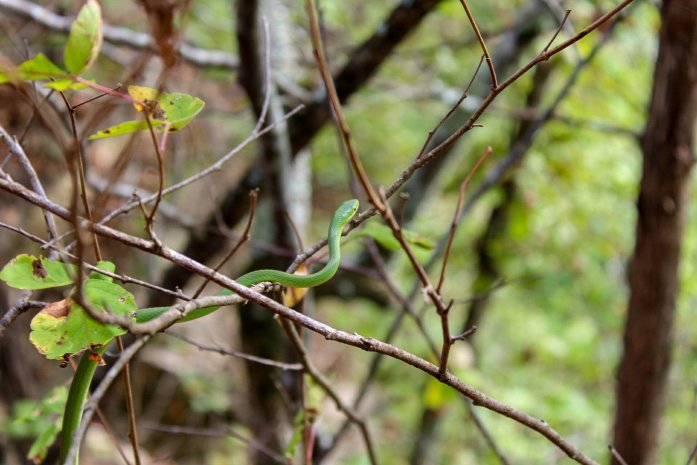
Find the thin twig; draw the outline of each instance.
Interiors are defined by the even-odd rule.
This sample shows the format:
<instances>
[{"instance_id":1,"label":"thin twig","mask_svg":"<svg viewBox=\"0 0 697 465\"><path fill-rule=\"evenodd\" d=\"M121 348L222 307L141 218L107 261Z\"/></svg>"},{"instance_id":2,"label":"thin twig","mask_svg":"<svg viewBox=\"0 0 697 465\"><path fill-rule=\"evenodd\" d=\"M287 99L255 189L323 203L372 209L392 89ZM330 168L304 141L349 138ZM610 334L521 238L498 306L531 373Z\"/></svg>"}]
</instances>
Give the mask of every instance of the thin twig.
<instances>
[{"instance_id":1,"label":"thin twig","mask_svg":"<svg viewBox=\"0 0 697 465\"><path fill-rule=\"evenodd\" d=\"M558 35L563 28L571 12L572 11L567 9L563 18L558 28L555 33L547 44L543 49L543 53L547 52Z\"/></svg>"},{"instance_id":2,"label":"thin twig","mask_svg":"<svg viewBox=\"0 0 697 465\"><path fill-rule=\"evenodd\" d=\"M26 172L29 177L30 183L34 191L45 198L46 194L42 184L33 166L16 137L12 139L2 126L0 126L0 137L7 146L11 153L15 155ZM46 224L48 236L51 239L58 237L57 228L53 216L43 209L42 211ZM56 258L51 255L50 258Z\"/></svg>"},{"instance_id":3,"label":"thin twig","mask_svg":"<svg viewBox=\"0 0 697 465\"><path fill-rule=\"evenodd\" d=\"M181 334L172 332L171 330L165 330L164 334L180 339L202 351L214 352L219 354L243 359L251 362L274 367L283 370L290 370L295 371L304 369L300 363L286 363L241 352L225 349L215 346L210 346L199 343Z\"/></svg>"},{"instance_id":4,"label":"thin twig","mask_svg":"<svg viewBox=\"0 0 697 465\"><path fill-rule=\"evenodd\" d=\"M697 443L696 443L691 452L686 462L686 465L690 465L692 462L695 456L696 454L697 456Z\"/></svg>"},{"instance_id":5,"label":"thin twig","mask_svg":"<svg viewBox=\"0 0 697 465\"><path fill-rule=\"evenodd\" d=\"M492 82L492 89L498 89L498 83L497 78L492 59L488 51L486 44L482 35L470 10L466 0L459 0L465 10L467 16L471 24L476 36L479 43L482 49L490 74Z\"/></svg>"},{"instance_id":6,"label":"thin twig","mask_svg":"<svg viewBox=\"0 0 697 465\"><path fill-rule=\"evenodd\" d=\"M402 249L406 254L412 267L421 283L423 295L428 297L434 305L441 321L441 326L443 343L440 353L440 363L439 368L441 373L446 373L450 349L452 345L452 340L449 329L449 320L448 315L452 302L445 306L442 297L439 293L433 286L425 270L416 257L409 243L403 234L401 226L398 224L386 199L384 191L380 190L380 195L385 207L381 214L386 223L399 243Z\"/></svg>"},{"instance_id":7,"label":"thin twig","mask_svg":"<svg viewBox=\"0 0 697 465\"><path fill-rule=\"evenodd\" d=\"M91 221L93 219L87 193L84 163L82 157L81 143L78 135L76 118L74 109L63 92L59 93L68 111L73 140L73 146L69 153L68 165L71 172L76 171L77 175L78 184L73 186L74 193L78 191L86 217ZM92 233L92 243L96 259L101 261L102 257L97 235ZM77 214L76 204L72 207L75 211L75 218ZM75 224L76 231L79 225Z\"/></svg>"},{"instance_id":8,"label":"thin twig","mask_svg":"<svg viewBox=\"0 0 697 465\"><path fill-rule=\"evenodd\" d=\"M233 437L252 449L259 451L275 461L275 462L287 465L288 461L281 455L269 449L262 444L235 431L229 427L224 427L221 429L208 429L194 428L176 425L144 424L144 428L156 431L174 434L193 435L215 437Z\"/></svg>"},{"instance_id":9,"label":"thin twig","mask_svg":"<svg viewBox=\"0 0 697 465\"><path fill-rule=\"evenodd\" d=\"M464 195L468 185L472 178L486 158L492 153L493 149L489 146L483 153L469 172L463 181L460 186L459 195L450 228L450 232L443 256L443 261L437 287L436 288L436 292L440 293L445 280L445 275L451 248L457 228L464 199Z\"/></svg>"},{"instance_id":10,"label":"thin twig","mask_svg":"<svg viewBox=\"0 0 697 465\"><path fill-rule=\"evenodd\" d=\"M11 325L14 320L26 311L33 308L41 308L43 303L39 303L29 300L32 293L31 291L23 291L13 306L7 310L0 320L0 335L1 337L5 329Z\"/></svg>"},{"instance_id":11,"label":"thin twig","mask_svg":"<svg viewBox=\"0 0 697 465\"><path fill-rule=\"evenodd\" d=\"M247 222L244 230L233 247L219 263L213 268L216 272L220 270L229 259L234 256L241 246L251 238L250 233L255 213L259 189L254 189L249 192L250 204L250 208ZM205 280L196 291L193 297L195 298L199 297L210 281L209 280Z\"/></svg>"},{"instance_id":12,"label":"thin twig","mask_svg":"<svg viewBox=\"0 0 697 465\"><path fill-rule=\"evenodd\" d=\"M106 96L107 95L112 95L114 94L106 93L102 93L94 97L92 97L79 103L74 105L73 108L76 110L80 107L87 104L91 103ZM115 92L119 90L122 86L121 84L118 84L114 87L110 89L114 92Z\"/></svg>"},{"instance_id":13,"label":"thin twig","mask_svg":"<svg viewBox=\"0 0 697 465\"><path fill-rule=\"evenodd\" d=\"M483 54L467 86L459 98L449 109L439 121L434 128L430 130L426 139L423 144L421 149L418 154L417 159L423 155L430 145L433 138L438 131L460 106L467 97L470 89L474 82L484 61L485 57Z\"/></svg>"},{"instance_id":14,"label":"thin twig","mask_svg":"<svg viewBox=\"0 0 697 465\"><path fill-rule=\"evenodd\" d=\"M495 440L494 437L486 427L475 410L472 402L467 399L464 399L468 412L473 422L489 447L502 465L509 465L510 462L501 450Z\"/></svg>"},{"instance_id":15,"label":"thin twig","mask_svg":"<svg viewBox=\"0 0 697 465\"><path fill-rule=\"evenodd\" d=\"M402 312L406 313L414 320L425 340L432 354L437 357L439 352L432 338L426 328L422 319L415 310L412 305L410 300L400 292L396 284L390 276L384 259L380 254L375 244L370 238L365 238L366 247L376 267L379 276L390 294L401 307Z\"/></svg>"},{"instance_id":16,"label":"thin twig","mask_svg":"<svg viewBox=\"0 0 697 465\"><path fill-rule=\"evenodd\" d=\"M141 463L138 442L137 423L133 395L132 385L130 373L130 363L126 362L124 365L123 377L129 427L129 431L128 436L131 443L135 464L140 465ZM120 336L116 338L119 353L124 351L124 346Z\"/></svg>"},{"instance_id":17,"label":"thin twig","mask_svg":"<svg viewBox=\"0 0 697 465\"><path fill-rule=\"evenodd\" d=\"M156 214L163 194L164 186L164 161L161 150L150 119L150 112L144 108L144 117L147 124L156 155L158 170L158 188L155 201L150 213L146 217L146 229L152 232L154 220Z\"/></svg>"},{"instance_id":18,"label":"thin twig","mask_svg":"<svg viewBox=\"0 0 697 465\"><path fill-rule=\"evenodd\" d=\"M462 333L458 335L452 337L452 341L454 342L466 339L477 331L478 327L474 324L473 326Z\"/></svg>"},{"instance_id":19,"label":"thin twig","mask_svg":"<svg viewBox=\"0 0 697 465\"><path fill-rule=\"evenodd\" d=\"M628 465L627 463L616 448L612 445L608 445L608 448L611 453L612 457L617 460L620 464L621 465Z\"/></svg>"},{"instance_id":20,"label":"thin twig","mask_svg":"<svg viewBox=\"0 0 697 465\"><path fill-rule=\"evenodd\" d=\"M306 8L310 23L310 30L313 47L313 53L318 64L330 104L334 113L339 130L354 171L360 182L370 201L378 211L383 211L385 207L379 198L370 182L350 136L350 129L343 113L343 109L335 87L331 73L324 52L318 16L314 0L306 0Z\"/></svg>"}]
</instances>

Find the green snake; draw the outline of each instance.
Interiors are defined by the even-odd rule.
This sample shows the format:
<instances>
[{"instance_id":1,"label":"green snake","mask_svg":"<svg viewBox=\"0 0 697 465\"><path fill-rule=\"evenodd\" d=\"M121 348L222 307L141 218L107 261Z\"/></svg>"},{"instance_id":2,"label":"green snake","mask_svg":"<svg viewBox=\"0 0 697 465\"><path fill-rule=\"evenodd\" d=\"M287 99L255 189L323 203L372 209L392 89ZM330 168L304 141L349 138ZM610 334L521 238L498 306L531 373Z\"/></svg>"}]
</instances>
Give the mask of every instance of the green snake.
<instances>
[{"instance_id":1,"label":"green snake","mask_svg":"<svg viewBox=\"0 0 697 465\"><path fill-rule=\"evenodd\" d=\"M343 228L355 214L359 206L358 200L352 199L342 203L333 215L328 230L328 240L329 256L328 261L322 269L310 275L296 275L276 270L266 269L253 271L243 275L236 279L239 284L249 287L262 282L275 282L287 287L305 288L317 286L324 283L333 277L340 264L340 241ZM73 435L78 428L82 417L82 412L92 378L98 364L96 360L86 354L83 355L73 378L64 413L59 462L62 465L73 441ZM167 311L171 307L154 307L137 310L136 322L140 323L150 321ZM182 322L197 319L216 311L219 307L207 307L194 310L178 321ZM218 295L228 295L234 292L224 289ZM98 353L104 352L104 347L99 349Z\"/></svg>"},{"instance_id":2,"label":"green snake","mask_svg":"<svg viewBox=\"0 0 697 465\"><path fill-rule=\"evenodd\" d=\"M327 235L329 252L328 262L321 270L309 275L298 275L271 269L264 269L252 271L237 278L236 282L244 286L249 287L262 282L271 282L278 283L284 286L298 288L306 288L313 287L323 284L334 276L340 264L340 239L344 227L355 214L359 206L358 200L352 199L343 202L333 215L329 226ZM165 312L171 307L154 307L137 310L136 323L148 322ZM184 322L197 319L216 311L219 307L207 307L193 310L177 322ZM218 295L228 295L234 292L224 288Z\"/></svg>"}]
</instances>

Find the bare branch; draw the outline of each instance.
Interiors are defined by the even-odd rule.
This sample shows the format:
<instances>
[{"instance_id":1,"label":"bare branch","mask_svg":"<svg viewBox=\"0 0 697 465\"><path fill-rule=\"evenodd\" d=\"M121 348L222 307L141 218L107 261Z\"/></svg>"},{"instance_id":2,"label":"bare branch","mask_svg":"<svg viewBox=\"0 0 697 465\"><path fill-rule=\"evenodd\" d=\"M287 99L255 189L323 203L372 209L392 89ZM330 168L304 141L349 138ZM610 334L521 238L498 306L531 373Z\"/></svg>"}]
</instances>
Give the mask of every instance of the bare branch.
<instances>
[{"instance_id":1,"label":"bare branch","mask_svg":"<svg viewBox=\"0 0 697 465\"><path fill-rule=\"evenodd\" d=\"M314 0L306 0L306 7L310 22L310 29L313 49L327 93L330 104L334 113L339 131L353 169L370 201L378 211L383 211L385 207L382 203L369 180L364 168L351 139L349 127L344 115L342 107L324 52L318 17Z\"/></svg>"},{"instance_id":2,"label":"bare branch","mask_svg":"<svg viewBox=\"0 0 697 465\"><path fill-rule=\"evenodd\" d=\"M197 342L181 334L175 333L170 330L165 330L164 334L180 339L202 351L214 352L219 354L243 359L251 362L274 367L284 370L302 370L303 368L302 364L298 363L286 363L273 360L241 352L224 349L220 347L209 346Z\"/></svg>"},{"instance_id":3,"label":"bare branch","mask_svg":"<svg viewBox=\"0 0 697 465\"><path fill-rule=\"evenodd\" d=\"M492 82L492 88L495 89L498 87L498 82L493 62L490 55L483 37L470 10L466 0L459 0L465 10L467 16L471 24L481 48L489 69Z\"/></svg>"}]
</instances>

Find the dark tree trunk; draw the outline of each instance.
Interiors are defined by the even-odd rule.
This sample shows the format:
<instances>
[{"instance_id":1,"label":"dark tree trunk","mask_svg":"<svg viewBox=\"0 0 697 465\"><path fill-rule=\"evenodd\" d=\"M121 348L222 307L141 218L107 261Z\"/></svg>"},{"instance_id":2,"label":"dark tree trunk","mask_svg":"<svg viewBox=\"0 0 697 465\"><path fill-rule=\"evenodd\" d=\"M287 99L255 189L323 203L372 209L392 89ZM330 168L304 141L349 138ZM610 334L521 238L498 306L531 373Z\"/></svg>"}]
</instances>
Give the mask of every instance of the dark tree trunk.
<instances>
[{"instance_id":1,"label":"dark tree trunk","mask_svg":"<svg viewBox=\"0 0 697 465\"><path fill-rule=\"evenodd\" d=\"M646 128L641 141L643 156L643 170L638 201L638 216L635 248L628 274L630 293L624 340L624 353L618 370L617 405L614 429L614 446L629 465L647 465L655 463L660 419L663 408L669 368L676 297L678 290L678 270L690 172L693 162L693 135L697 102L697 0L663 0L659 50L654 77L654 87Z\"/></svg>"}]
</instances>

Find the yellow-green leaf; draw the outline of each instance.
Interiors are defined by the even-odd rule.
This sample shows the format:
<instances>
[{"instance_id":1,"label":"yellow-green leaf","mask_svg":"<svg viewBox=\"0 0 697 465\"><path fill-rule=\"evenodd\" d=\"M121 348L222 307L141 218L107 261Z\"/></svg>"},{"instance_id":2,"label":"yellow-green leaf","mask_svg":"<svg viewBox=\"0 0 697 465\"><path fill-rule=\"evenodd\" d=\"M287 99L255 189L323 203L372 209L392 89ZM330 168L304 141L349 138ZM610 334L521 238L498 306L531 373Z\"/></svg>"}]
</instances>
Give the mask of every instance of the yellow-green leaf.
<instances>
[{"instance_id":1,"label":"yellow-green leaf","mask_svg":"<svg viewBox=\"0 0 697 465\"><path fill-rule=\"evenodd\" d=\"M166 131L175 132L186 126L203 108L205 104L201 99L182 93L158 93L156 89L142 86L128 86L128 93L146 106L152 126L160 132ZM100 131L90 136L91 140L127 134L148 129L147 121L134 120L122 123ZM139 112L145 109L142 105L133 103L135 107Z\"/></svg>"},{"instance_id":2,"label":"yellow-green leaf","mask_svg":"<svg viewBox=\"0 0 697 465\"><path fill-rule=\"evenodd\" d=\"M42 85L45 87L54 89L58 91L73 90L77 90L82 89L88 86L84 84L73 80L68 78L69 79L61 79L45 83Z\"/></svg>"},{"instance_id":3,"label":"yellow-green leaf","mask_svg":"<svg viewBox=\"0 0 697 465\"><path fill-rule=\"evenodd\" d=\"M104 346L110 343L114 337L124 334L126 330L114 325L105 325L92 319L83 308L69 298L51 304L39 312L32 320L31 327L30 339L40 353L44 354L47 358L60 360L77 354L87 349ZM117 284L101 279L87 279L84 285L84 294L91 307L98 311L108 311L115 314L125 316L132 316L137 308L133 295Z\"/></svg>"},{"instance_id":4,"label":"yellow-green leaf","mask_svg":"<svg viewBox=\"0 0 697 465\"><path fill-rule=\"evenodd\" d=\"M64 59L67 69L73 74L78 75L93 63L99 53L102 42L102 26L101 9L97 0L88 0L81 9L75 21L72 26L64 54Z\"/></svg>"},{"instance_id":5,"label":"yellow-green leaf","mask_svg":"<svg viewBox=\"0 0 697 465\"><path fill-rule=\"evenodd\" d=\"M121 123L100 131L88 137L91 140L100 139L122 135L140 131L149 129L146 121L142 120L133 120ZM155 128L163 124L163 121L151 120L151 124Z\"/></svg>"},{"instance_id":6,"label":"yellow-green leaf","mask_svg":"<svg viewBox=\"0 0 697 465\"><path fill-rule=\"evenodd\" d=\"M66 72L56 65L42 53L39 53L33 58L20 64L19 68L20 72L20 78L28 80L44 80L54 78L61 78L65 76Z\"/></svg>"}]
</instances>

